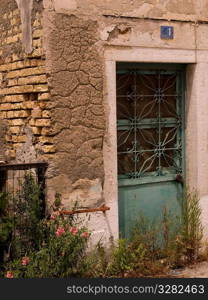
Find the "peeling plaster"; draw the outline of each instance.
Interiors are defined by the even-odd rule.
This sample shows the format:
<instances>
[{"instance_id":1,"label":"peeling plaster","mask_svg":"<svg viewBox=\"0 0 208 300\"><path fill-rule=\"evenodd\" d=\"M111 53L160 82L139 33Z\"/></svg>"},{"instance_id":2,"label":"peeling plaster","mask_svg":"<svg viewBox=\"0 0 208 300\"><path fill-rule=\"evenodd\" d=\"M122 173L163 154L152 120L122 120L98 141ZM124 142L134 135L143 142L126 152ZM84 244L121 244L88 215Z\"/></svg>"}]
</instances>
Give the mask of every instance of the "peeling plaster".
<instances>
[{"instance_id":1,"label":"peeling plaster","mask_svg":"<svg viewBox=\"0 0 208 300\"><path fill-rule=\"evenodd\" d=\"M33 0L15 0L17 4L20 11L21 16L22 30L22 36L23 34L22 40L23 46L27 54L31 53L33 49L32 46L32 31L31 20L31 16L33 5Z\"/></svg>"},{"instance_id":2,"label":"peeling plaster","mask_svg":"<svg viewBox=\"0 0 208 300\"><path fill-rule=\"evenodd\" d=\"M55 11L66 10L75 9L77 8L77 4L75 0L61 0L63 1L58 0L54 0L54 3Z\"/></svg>"},{"instance_id":3,"label":"peeling plaster","mask_svg":"<svg viewBox=\"0 0 208 300\"><path fill-rule=\"evenodd\" d=\"M59 13L64 12L66 12L68 10L73 10L77 9L77 1L75 0L43 0L43 4L45 9L52 10L54 10Z\"/></svg>"}]
</instances>

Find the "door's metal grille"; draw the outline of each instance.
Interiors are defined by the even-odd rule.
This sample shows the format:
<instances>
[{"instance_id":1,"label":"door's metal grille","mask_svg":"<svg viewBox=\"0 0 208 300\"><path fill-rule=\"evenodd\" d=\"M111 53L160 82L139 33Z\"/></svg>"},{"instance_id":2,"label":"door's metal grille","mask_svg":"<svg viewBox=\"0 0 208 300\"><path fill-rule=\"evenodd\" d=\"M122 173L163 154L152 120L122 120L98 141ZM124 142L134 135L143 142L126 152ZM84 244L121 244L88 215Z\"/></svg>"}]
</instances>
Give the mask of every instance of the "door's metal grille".
<instances>
[{"instance_id":1,"label":"door's metal grille","mask_svg":"<svg viewBox=\"0 0 208 300\"><path fill-rule=\"evenodd\" d=\"M117 73L117 126L118 132L117 136L118 150L118 173L120 178L139 178L149 176L163 176L167 174L182 174L182 110L182 96L181 75L180 71L165 71L159 70L151 71L132 70Z\"/></svg>"}]
</instances>

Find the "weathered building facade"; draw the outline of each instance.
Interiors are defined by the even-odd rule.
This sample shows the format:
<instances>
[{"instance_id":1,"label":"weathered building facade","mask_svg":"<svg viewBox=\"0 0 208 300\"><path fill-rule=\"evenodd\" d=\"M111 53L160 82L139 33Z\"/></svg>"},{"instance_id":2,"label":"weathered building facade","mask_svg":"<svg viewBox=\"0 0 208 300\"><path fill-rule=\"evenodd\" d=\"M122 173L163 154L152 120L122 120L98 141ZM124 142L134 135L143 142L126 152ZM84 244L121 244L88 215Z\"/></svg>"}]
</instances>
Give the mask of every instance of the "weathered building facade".
<instances>
[{"instance_id":1,"label":"weathered building facade","mask_svg":"<svg viewBox=\"0 0 208 300\"><path fill-rule=\"evenodd\" d=\"M165 200L170 199L172 209L177 211L184 180L192 188L197 189L201 199L203 223L206 227L208 207L208 97L208 80L206 74L208 67L208 0L127 0L123 1L77 0L1 0L0 13L0 27L1 31L0 48L0 152L1 160L9 163L48 162L47 177L47 200L53 201L56 193L61 193L64 207L71 208L76 202L79 208L96 208L104 204L111 209L105 213L99 212L89 214L87 218L96 240L102 237L107 240L112 236L117 238L120 230L127 234L134 214L138 214L143 208L151 214L169 203Z\"/></svg>"}]
</instances>

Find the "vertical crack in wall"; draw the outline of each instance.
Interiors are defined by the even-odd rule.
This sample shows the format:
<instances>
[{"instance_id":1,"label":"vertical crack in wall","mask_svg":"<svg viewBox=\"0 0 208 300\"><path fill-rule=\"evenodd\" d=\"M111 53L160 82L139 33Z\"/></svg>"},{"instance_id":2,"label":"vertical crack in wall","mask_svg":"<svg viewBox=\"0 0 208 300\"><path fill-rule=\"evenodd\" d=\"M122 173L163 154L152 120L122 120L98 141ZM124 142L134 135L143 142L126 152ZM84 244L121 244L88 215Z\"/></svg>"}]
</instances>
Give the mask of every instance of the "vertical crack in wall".
<instances>
[{"instance_id":1,"label":"vertical crack in wall","mask_svg":"<svg viewBox=\"0 0 208 300\"><path fill-rule=\"evenodd\" d=\"M31 53L33 49L32 46L32 31L31 20L31 16L33 5L33 0L15 0L17 3L18 7L20 11L21 16L22 28L22 36L23 34L22 40L23 46L27 54Z\"/></svg>"}]
</instances>

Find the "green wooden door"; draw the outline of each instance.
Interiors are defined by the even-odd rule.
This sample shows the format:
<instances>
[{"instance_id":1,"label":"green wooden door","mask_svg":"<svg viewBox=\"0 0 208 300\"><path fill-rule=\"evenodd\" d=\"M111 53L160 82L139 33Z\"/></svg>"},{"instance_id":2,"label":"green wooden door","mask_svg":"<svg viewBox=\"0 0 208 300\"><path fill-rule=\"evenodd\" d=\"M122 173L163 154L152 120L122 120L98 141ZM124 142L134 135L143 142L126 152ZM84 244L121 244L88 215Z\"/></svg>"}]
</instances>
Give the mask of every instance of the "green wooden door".
<instances>
[{"instance_id":1,"label":"green wooden door","mask_svg":"<svg viewBox=\"0 0 208 300\"><path fill-rule=\"evenodd\" d=\"M183 196L184 164L185 151L184 146L184 70L183 66L156 65L122 64L117 65L117 130L118 162L118 180L119 222L120 232L123 237L129 237L133 226L140 215L144 215L153 220L157 220L161 216L164 208L179 216Z\"/></svg>"}]
</instances>

